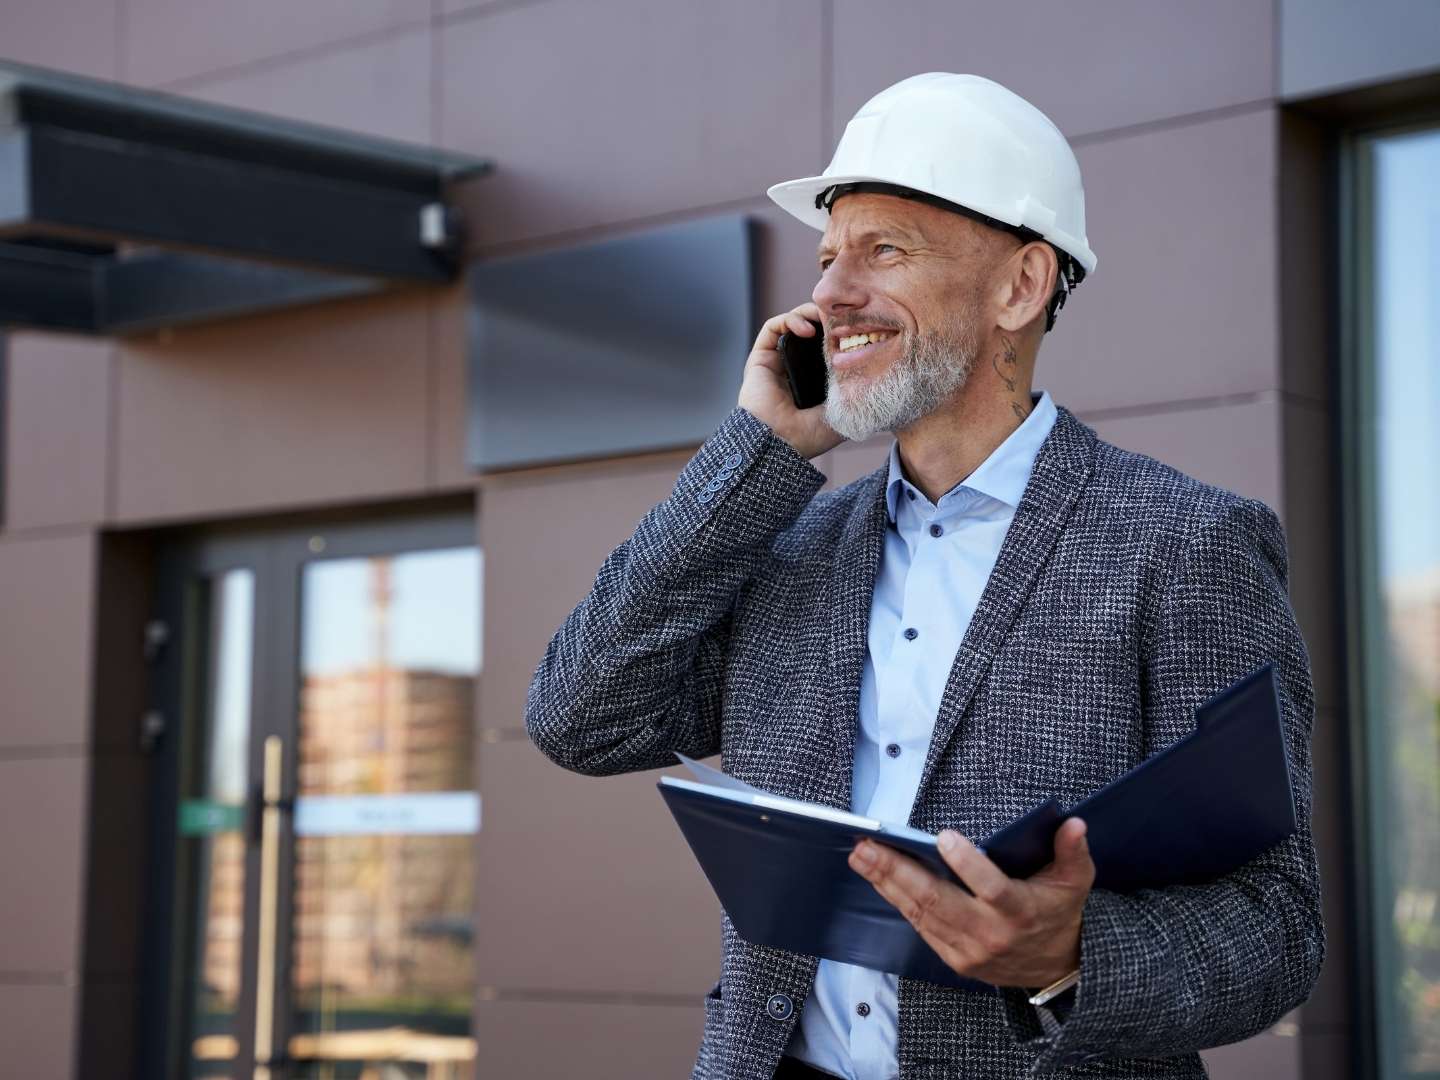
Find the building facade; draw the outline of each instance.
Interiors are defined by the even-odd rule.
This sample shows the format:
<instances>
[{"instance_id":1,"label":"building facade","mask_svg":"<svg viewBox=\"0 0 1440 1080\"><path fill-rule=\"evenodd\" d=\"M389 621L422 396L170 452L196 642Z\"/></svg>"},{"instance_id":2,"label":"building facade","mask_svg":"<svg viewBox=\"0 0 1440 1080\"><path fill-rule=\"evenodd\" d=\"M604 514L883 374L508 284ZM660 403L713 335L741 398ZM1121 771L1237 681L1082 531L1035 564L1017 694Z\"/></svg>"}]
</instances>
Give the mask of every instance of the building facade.
<instances>
[{"instance_id":1,"label":"building facade","mask_svg":"<svg viewBox=\"0 0 1440 1080\"><path fill-rule=\"evenodd\" d=\"M466 466L468 294L463 281L156 331L97 338L13 327L4 337L0 639L0 1073L36 1078L252 1075L258 1054L288 1076L684 1076L699 1044L703 994L719 970L719 907L645 774L595 781L556 770L525 739L523 695L546 643L609 552L671 487L685 448L482 474ZM1440 458L1424 405L1440 405L1440 202L1428 152L1440 111L1440 19L1426 0L1239 0L1000 5L842 0L565 0L206 4L162 0L0 0L0 57L426 146L484 154L497 170L462 186L469 261L551 250L660 225L742 212L756 221L755 299L759 318L809 299L816 236L767 202L766 185L822 169L848 116L877 89L921 70L974 71L1006 84L1047 112L1077 149L1099 269L1073 295L1041 350L1036 381L1105 438L1275 507L1290 536L1292 598L1311 652L1316 686L1315 819L1330 943L1321 983L1309 1002L1258 1037L1204 1054L1217 1078L1419 1077L1440 1073L1437 746ZM885 441L836 448L818 463L837 486L882 464Z\"/></svg>"}]
</instances>

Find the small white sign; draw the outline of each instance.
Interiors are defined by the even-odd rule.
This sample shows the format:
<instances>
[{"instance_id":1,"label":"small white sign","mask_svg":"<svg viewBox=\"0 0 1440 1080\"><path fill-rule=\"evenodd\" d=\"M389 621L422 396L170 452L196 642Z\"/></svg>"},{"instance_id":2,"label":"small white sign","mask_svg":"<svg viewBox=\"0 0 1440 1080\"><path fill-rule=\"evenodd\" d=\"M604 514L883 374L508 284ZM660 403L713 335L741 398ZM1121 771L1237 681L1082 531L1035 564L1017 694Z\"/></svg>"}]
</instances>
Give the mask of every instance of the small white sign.
<instances>
[{"instance_id":1,"label":"small white sign","mask_svg":"<svg viewBox=\"0 0 1440 1080\"><path fill-rule=\"evenodd\" d=\"M294 830L296 835L309 836L411 834L439 835L452 834L473 834L479 830L481 814L480 795L472 792L440 792L433 793L357 796L301 796L295 801Z\"/></svg>"}]
</instances>

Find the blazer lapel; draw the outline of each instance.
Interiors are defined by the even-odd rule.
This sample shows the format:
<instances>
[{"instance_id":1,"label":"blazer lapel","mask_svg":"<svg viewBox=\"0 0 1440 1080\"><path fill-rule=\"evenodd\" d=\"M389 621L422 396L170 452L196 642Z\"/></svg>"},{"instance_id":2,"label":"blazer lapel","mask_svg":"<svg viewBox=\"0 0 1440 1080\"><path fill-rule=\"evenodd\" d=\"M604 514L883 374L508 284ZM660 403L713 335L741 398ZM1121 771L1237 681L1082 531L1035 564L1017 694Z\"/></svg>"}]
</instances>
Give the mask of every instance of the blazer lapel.
<instances>
[{"instance_id":1,"label":"blazer lapel","mask_svg":"<svg viewBox=\"0 0 1440 1080\"><path fill-rule=\"evenodd\" d=\"M1003 541L998 557L953 663L936 722L914 805L919 806L936 768L980 682L1057 541L1092 468L1096 442L1095 434L1064 408L1059 408L1055 424L1041 447L1017 511Z\"/></svg>"},{"instance_id":2,"label":"blazer lapel","mask_svg":"<svg viewBox=\"0 0 1440 1080\"><path fill-rule=\"evenodd\" d=\"M837 783L825 792L832 805L849 810L852 791L854 746L858 728L858 711L863 665L868 644L868 627L873 591L884 547L888 516L885 495L886 467L867 476L864 489L856 499L837 546L826 599L830 620L830 716L838 771L831 773Z\"/></svg>"}]
</instances>

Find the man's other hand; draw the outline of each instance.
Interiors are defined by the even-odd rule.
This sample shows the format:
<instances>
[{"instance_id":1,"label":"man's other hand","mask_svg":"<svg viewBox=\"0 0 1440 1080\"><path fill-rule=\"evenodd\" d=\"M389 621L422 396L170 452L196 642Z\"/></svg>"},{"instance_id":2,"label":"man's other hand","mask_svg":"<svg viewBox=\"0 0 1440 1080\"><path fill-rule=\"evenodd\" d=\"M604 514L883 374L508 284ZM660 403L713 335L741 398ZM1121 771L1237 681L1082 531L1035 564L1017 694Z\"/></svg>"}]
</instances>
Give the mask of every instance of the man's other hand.
<instances>
[{"instance_id":1,"label":"man's other hand","mask_svg":"<svg viewBox=\"0 0 1440 1080\"><path fill-rule=\"evenodd\" d=\"M959 974L1004 987L1044 988L1080 966L1080 931L1084 904L1096 876L1081 818L1068 818L1055 835L1055 861L1028 879L1011 879L967 839L951 829L939 833L939 848L943 859L972 895L893 849L866 839L859 841L849 857L850 865L908 920L945 963Z\"/></svg>"},{"instance_id":2,"label":"man's other hand","mask_svg":"<svg viewBox=\"0 0 1440 1080\"><path fill-rule=\"evenodd\" d=\"M737 404L763 422L805 458L811 459L845 441L826 424L824 405L802 410L796 409L777 346L780 335L787 331L802 337L811 337L816 331L808 320L822 321L819 309L814 303L808 302L786 312L772 317L764 323L748 357Z\"/></svg>"}]
</instances>

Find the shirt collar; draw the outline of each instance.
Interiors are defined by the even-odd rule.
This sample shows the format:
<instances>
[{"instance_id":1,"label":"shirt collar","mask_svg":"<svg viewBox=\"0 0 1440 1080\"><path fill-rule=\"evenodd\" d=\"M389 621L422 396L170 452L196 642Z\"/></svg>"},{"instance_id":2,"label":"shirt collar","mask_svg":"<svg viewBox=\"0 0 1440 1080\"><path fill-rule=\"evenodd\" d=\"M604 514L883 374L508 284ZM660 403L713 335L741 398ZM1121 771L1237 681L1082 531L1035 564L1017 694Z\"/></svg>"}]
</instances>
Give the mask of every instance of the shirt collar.
<instances>
[{"instance_id":1,"label":"shirt collar","mask_svg":"<svg viewBox=\"0 0 1440 1080\"><path fill-rule=\"evenodd\" d=\"M937 506L941 506L963 488L989 496L1013 508L1018 507L1040 448L1056 420L1057 410L1047 390L1031 396L1034 406L1022 424L999 445L971 475L942 497ZM898 450L898 441L893 441L890 450L886 495L889 518L892 523L896 520L897 501L905 489L914 490L916 499L925 499L924 495L904 478Z\"/></svg>"}]
</instances>

